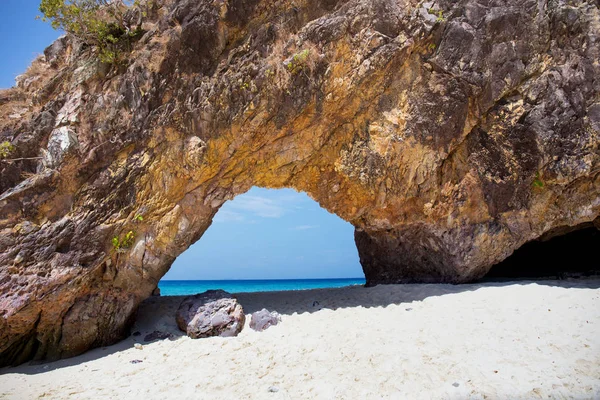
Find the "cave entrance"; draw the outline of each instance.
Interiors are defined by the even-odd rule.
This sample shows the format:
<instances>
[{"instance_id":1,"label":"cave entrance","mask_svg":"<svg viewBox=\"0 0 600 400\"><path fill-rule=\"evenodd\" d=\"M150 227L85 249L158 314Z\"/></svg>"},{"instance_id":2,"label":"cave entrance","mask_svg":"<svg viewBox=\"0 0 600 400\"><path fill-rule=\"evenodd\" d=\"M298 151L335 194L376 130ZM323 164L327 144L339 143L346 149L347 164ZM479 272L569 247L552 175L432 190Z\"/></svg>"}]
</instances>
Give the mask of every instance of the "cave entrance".
<instances>
[{"instance_id":1,"label":"cave entrance","mask_svg":"<svg viewBox=\"0 0 600 400\"><path fill-rule=\"evenodd\" d=\"M338 286L364 283L364 276L354 241L354 227L337 216L328 212L304 193L299 193L291 189L266 189L255 187L249 191L224 204L214 217L212 224L198 241L178 257L158 285L162 295L181 295L201 292L210 289L223 289L230 292L301 289Z\"/></svg>"},{"instance_id":2,"label":"cave entrance","mask_svg":"<svg viewBox=\"0 0 600 400\"><path fill-rule=\"evenodd\" d=\"M576 277L600 274L600 258L597 253L600 248L600 231L591 223L577 227L572 230L567 228L559 229L538 240L529 242L518 249L509 257L500 263L494 266L483 280L524 279L561 279L569 277Z\"/></svg>"}]
</instances>

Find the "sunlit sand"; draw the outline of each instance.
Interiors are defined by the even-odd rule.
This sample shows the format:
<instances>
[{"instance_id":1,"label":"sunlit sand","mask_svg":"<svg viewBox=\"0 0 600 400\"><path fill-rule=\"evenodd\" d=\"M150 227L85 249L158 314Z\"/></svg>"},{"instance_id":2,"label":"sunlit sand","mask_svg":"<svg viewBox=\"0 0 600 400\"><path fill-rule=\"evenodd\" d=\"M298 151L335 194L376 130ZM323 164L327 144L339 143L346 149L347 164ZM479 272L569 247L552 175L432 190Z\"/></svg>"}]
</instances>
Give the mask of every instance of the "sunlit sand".
<instances>
[{"instance_id":1,"label":"sunlit sand","mask_svg":"<svg viewBox=\"0 0 600 400\"><path fill-rule=\"evenodd\" d=\"M237 295L247 314L263 308L278 311L284 317L280 325L259 333L246 327L238 337L191 340L177 330L174 316L181 297L157 297L147 300L141 308L133 332L140 332L113 346L94 350L78 357L47 364L29 365L0 370L0 398L15 399L43 398L48 399L276 399L365 399L382 398L399 399L596 398L600 397L600 279L493 283L462 285L395 285L370 288L355 287L291 292L250 293ZM155 331L172 334L173 338L145 343L144 336ZM135 342L143 344L142 350L134 348Z\"/></svg>"}]
</instances>

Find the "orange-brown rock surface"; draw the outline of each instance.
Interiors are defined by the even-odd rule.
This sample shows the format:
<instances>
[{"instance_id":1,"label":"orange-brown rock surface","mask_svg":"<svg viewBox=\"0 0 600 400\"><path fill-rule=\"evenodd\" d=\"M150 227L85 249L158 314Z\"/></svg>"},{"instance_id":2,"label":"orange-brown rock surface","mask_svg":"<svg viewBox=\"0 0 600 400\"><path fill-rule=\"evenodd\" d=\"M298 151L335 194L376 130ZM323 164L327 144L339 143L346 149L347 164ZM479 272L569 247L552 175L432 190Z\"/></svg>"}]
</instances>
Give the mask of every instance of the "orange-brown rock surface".
<instances>
[{"instance_id":1,"label":"orange-brown rock surface","mask_svg":"<svg viewBox=\"0 0 600 400\"><path fill-rule=\"evenodd\" d=\"M356 227L356 241L368 284L417 281L464 282L478 278L526 242L574 228L590 226L600 215L600 15L596 1L473 0L424 2L405 0L166 0L155 4L125 65L118 68L100 64L91 50L70 36L59 40L19 79L17 87L0 92L0 142L10 141L15 149L0 165L0 366L32 359L68 357L124 337L138 304L150 295L175 258L203 235L221 204L254 186L299 189Z\"/></svg>"}]
</instances>

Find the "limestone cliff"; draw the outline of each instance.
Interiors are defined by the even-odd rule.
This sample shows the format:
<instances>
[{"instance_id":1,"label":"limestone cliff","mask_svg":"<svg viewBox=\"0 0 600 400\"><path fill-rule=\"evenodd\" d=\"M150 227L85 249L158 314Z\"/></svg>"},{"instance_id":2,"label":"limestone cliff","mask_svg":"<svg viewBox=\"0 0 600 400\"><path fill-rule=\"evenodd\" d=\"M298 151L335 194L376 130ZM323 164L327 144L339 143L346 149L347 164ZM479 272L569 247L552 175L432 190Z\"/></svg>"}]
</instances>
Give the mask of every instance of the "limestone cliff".
<instances>
[{"instance_id":1,"label":"limestone cliff","mask_svg":"<svg viewBox=\"0 0 600 400\"><path fill-rule=\"evenodd\" d=\"M15 149L0 165L0 366L33 359L68 357L117 340L124 336L137 305L149 296L176 257L202 236L221 204L254 186L274 188L288 187L309 193L320 205L355 225L359 254L369 284L424 281L457 283L477 279L527 241L593 224L600 214L600 16L597 0L473 0L422 2L407 0L166 0L156 3L125 65L118 68L100 64L89 49L70 36L58 39L10 89L0 92L0 142L10 141Z\"/></svg>"}]
</instances>

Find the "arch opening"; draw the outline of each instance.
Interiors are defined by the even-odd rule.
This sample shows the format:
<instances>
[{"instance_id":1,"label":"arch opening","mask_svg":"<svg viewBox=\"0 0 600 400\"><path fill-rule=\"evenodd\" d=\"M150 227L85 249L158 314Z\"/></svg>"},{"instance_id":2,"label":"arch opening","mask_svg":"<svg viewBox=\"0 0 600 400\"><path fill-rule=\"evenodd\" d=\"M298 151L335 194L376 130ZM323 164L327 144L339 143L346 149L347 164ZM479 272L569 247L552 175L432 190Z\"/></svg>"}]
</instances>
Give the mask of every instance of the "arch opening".
<instances>
[{"instance_id":1,"label":"arch opening","mask_svg":"<svg viewBox=\"0 0 600 400\"><path fill-rule=\"evenodd\" d=\"M484 278L484 280L523 279L561 279L571 277L580 277L600 274L600 260L596 251L600 248L600 230L590 223L575 227L561 228L549 233L541 238L524 244L505 260L495 265Z\"/></svg>"},{"instance_id":2,"label":"arch opening","mask_svg":"<svg viewBox=\"0 0 600 400\"><path fill-rule=\"evenodd\" d=\"M223 289L231 292L303 289L364 284L365 280L354 239L354 227L337 216L328 212L306 194L290 189L267 189L255 187L224 204L214 217L212 224L198 241L179 256L159 283L160 295L183 295L201 292L210 289Z\"/></svg>"}]
</instances>

